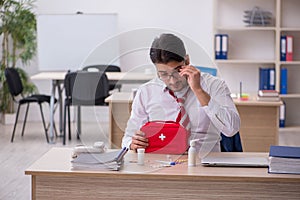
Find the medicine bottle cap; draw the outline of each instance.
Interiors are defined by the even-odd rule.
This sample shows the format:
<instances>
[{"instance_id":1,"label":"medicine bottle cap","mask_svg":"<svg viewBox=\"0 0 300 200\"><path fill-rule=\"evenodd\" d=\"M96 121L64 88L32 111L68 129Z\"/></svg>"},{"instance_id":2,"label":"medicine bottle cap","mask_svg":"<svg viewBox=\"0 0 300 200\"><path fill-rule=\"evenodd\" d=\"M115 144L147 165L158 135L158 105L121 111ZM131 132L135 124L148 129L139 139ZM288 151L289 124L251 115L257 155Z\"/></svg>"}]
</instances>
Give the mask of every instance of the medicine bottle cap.
<instances>
[{"instance_id":1,"label":"medicine bottle cap","mask_svg":"<svg viewBox=\"0 0 300 200\"><path fill-rule=\"evenodd\" d=\"M199 139L195 139L190 141L190 145L191 147L195 147L197 141L199 141Z\"/></svg>"},{"instance_id":2,"label":"medicine bottle cap","mask_svg":"<svg viewBox=\"0 0 300 200\"><path fill-rule=\"evenodd\" d=\"M138 148L140 149L137 149L137 153L144 153L145 151L146 150L142 148Z\"/></svg>"}]
</instances>

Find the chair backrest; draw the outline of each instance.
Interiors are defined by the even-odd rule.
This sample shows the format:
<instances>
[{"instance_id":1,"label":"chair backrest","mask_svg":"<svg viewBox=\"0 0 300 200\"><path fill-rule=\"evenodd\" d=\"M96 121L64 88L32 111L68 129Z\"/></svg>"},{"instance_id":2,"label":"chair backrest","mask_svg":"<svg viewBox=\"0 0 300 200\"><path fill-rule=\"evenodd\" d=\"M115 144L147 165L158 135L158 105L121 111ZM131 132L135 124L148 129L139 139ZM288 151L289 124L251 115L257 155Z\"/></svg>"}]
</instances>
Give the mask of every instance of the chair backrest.
<instances>
[{"instance_id":1,"label":"chair backrest","mask_svg":"<svg viewBox=\"0 0 300 200\"><path fill-rule=\"evenodd\" d=\"M194 66L202 72L204 72L210 74L214 76L217 76L217 69L216 68L212 68L199 66Z\"/></svg>"},{"instance_id":2,"label":"chair backrest","mask_svg":"<svg viewBox=\"0 0 300 200\"><path fill-rule=\"evenodd\" d=\"M230 137L225 136L222 132L221 135L221 141L220 143L221 147L221 151L224 152L243 152L242 144L239 131L234 136Z\"/></svg>"},{"instance_id":3,"label":"chair backrest","mask_svg":"<svg viewBox=\"0 0 300 200\"><path fill-rule=\"evenodd\" d=\"M108 80L106 74L102 72L100 72L76 71L78 72L70 72L66 74L64 82L65 86L65 91L66 97L72 105L105 105L105 99L109 94L109 89Z\"/></svg>"},{"instance_id":4,"label":"chair backrest","mask_svg":"<svg viewBox=\"0 0 300 200\"><path fill-rule=\"evenodd\" d=\"M119 66L113 65L107 65L103 64L101 65L92 65L84 67L82 70L87 71L93 72L97 71L104 72L121 72L121 68ZM118 85L115 83L109 83L109 90L113 90L116 86L117 85L117 88L121 89L121 85Z\"/></svg>"},{"instance_id":5,"label":"chair backrest","mask_svg":"<svg viewBox=\"0 0 300 200\"><path fill-rule=\"evenodd\" d=\"M9 92L10 92L12 96L17 96L23 92L23 87L22 82L20 76L18 72L15 68L6 68L5 71L6 83L7 81Z\"/></svg>"},{"instance_id":6,"label":"chair backrest","mask_svg":"<svg viewBox=\"0 0 300 200\"><path fill-rule=\"evenodd\" d=\"M94 71L96 70L104 72L121 72L121 70L119 66L113 65L89 65L91 66L87 66L82 69L82 70L87 71Z\"/></svg>"}]
</instances>

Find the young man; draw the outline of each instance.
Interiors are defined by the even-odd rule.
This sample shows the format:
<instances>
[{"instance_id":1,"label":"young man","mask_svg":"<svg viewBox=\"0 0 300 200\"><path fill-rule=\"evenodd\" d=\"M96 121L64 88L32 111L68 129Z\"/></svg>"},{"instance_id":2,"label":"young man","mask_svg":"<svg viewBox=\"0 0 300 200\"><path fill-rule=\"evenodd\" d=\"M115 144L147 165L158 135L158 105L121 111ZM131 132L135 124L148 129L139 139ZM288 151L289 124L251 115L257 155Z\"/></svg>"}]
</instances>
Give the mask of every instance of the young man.
<instances>
[{"instance_id":1,"label":"young man","mask_svg":"<svg viewBox=\"0 0 300 200\"><path fill-rule=\"evenodd\" d=\"M224 81L205 73L201 73L198 69L191 65L182 40L173 34L162 34L153 41L150 51L150 57L156 68L158 77L142 85L138 90L133 102L131 115L122 141L122 146L135 150L139 148L146 148L148 145L148 141L144 136L140 129L146 122L158 120L169 121L175 121L180 111L180 106L175 98L185 98L184 106L189 119L188 125L191 133L190 139L200 139L200 147L205 143L211 143L210 151L220 151L220 144L219 140L221 131L225 136L232 136L239 131L240 125L240 120L239 115L230 95L230 91Z\"/></svg>"}]
</instances>

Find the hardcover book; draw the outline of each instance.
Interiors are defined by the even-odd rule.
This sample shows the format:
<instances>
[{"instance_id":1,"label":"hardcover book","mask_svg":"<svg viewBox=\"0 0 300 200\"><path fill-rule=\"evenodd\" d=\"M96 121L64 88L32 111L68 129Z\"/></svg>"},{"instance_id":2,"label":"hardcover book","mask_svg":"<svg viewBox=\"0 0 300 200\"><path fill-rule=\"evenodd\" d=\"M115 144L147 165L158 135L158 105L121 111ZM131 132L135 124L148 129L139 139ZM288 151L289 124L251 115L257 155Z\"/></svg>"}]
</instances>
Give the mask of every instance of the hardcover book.
<instances>
[{"instance_id":1,"label":"hardcover book","mask_svg":"<svg viewBox=\"0 0 300 200\"><path fill-rule=\"evenodd\" d=\"M258 93L259 96L264 97L278 97L279 95L278 91L274 90L259 90Z\"/></svg>"},{"instance_id":2,"label":"hardcover book","mask_svg":"<svg viewBox=\"0 0 300 200\"><path fill-rule=\"evenodd\" d=\"M272 146L270 147L269 158L269 173L281 173L296 174L300 174L300 147L284 146Z\"/></svg>"}]
</instances>

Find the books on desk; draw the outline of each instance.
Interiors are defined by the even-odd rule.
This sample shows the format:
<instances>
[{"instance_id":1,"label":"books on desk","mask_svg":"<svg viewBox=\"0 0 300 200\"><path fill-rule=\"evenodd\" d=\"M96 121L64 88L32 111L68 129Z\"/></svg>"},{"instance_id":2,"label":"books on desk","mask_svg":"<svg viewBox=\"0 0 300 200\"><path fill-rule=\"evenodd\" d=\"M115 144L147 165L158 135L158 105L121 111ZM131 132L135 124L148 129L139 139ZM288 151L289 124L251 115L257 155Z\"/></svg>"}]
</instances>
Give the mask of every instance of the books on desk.
<instances>
[{"instance_id":1,"label":"books on desk","mask_svg":"<svg viewBox=\"0 0 300 200\"><path fill-rule=\"evenodd\" d=\"M260 101L280 101L280 99L278 91L274 90L259 90L258 93L257 100Z\"/></svg>"},{"instance_id":2,"label":"books on desk","mask_svg":"<svg viewBox=\"0 0 300 200\"><path fill-rule=\"evenodd\" d=\"M269 158L269 173L281 173L296 174L300 174L300 147L282 146L272 146L270 147Z\"/></svg>"},{"instance_id":3,"label":"books on desk","mask_svg":"<svg viewBox=\"0 0 300 200\"><path fill-rule=\"evenodd\" d=\"M258 93L259 96L264 97L278 97L279 95L278 91L274 90L259 90Z\"/></svg>"},{"instance_id":4,"label":"books on desk","mask_svg":"<svg viewBox=\"0 0 300 200\"><path fill-rule=\"evenodd\" d=\"M74 169L89 170L112 170L116 171L120 169L123 163L123 158L125 154L126 154L128 150L127 148L124 148L120 150L113 150L102 152L76 152L76 149L73 153L71 161L73 170Z\"/></svg>"}]
</instances>

